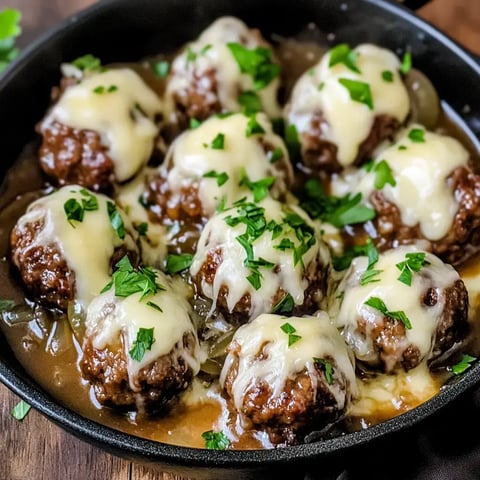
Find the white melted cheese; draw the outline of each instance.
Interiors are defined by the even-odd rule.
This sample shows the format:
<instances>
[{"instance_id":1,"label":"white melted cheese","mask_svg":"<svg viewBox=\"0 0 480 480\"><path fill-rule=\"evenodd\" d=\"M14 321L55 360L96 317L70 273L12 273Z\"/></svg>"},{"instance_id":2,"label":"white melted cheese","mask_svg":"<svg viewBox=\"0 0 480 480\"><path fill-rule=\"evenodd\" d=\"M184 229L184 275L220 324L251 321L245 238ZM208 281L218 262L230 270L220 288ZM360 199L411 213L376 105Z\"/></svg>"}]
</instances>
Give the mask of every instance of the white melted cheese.
<instances>
[{"instance_id":1,"label":"white melted cheese","mask_svg":"<svg viewBox=\"0 0 480 480\"><path fill-rule=\"evenodd\" d=\"M147 229L146 234L139 236L141 251L141 256L143 264L161 268L167 256L167 249L168 233L163 225L150 221L147 211L141 204L139 199L145 188L145 178L157 170L146 166L132 181L120 186L116 190L115 199L118 204L128 215L134 227L138 228L142 224L147 224Z\"/></svg>"},{"instance_id":2,"label":"white melted cheese","mask_svg":"<svg viewBox=\"0 0 480 480\"><path fill-rule=\"evenodd\" d=\"M149 88L137 73L130 69L123 68L108 70L86 76L77 84L66 89L60 99L53 107L43 122L43 128L56 121L73 128L91 130L100 134L102 144L107 147L114 164L114 171L117 181L122 182L129 179L142 168L151 156L158 131L154 121L155 116L162 112L162 102L155 92ZM100 87L104 88L103 93L94 93ZM108 88L115 88L110 93Z\"/></svg>"},{"instance_id":3,"label":"white melted cheese","mask_svg":"<svg viewBox=\"0 0 480 480\"><path fill-rule=\"evenodd\" d=\"M250 317L253 318L272 309L272 299L280 288L291 294L296 305L303 305L305 291L308 285L301 262L295 263L292 249L281 250L275 248L283 239L290 240L298 247L299 243L293 230L286 230L273 241L271 232L267 231L252 243L255 260L261 258L274 264L277 270L260 267L259 271L262 275L260 288L256 291L247 278L252 271L244 265L246 257L246 251L236 238L245 233L246 227L243 223L233 227L228 225L225 220L228 216L237 217L236 209L231 209L213 216L207 223L199 239L197 248L189 272L194 276L198 274L209 253L221 250L223 260L216 270L213 284L202 281L201 287L204 295L213 300L212 310L214 310L220 289L224 286L228 287L227 304L229 311L233 311L234 307L244 295L248 294L251 299ZM328 249L316 231L316 243L302 256L305 268L326 268L329 258ZM283 223L284 215L284 205L268 197L258 205L265 209L266 224L272 220L279 224ZM315 229L314 225L300 208L292 205L287 208L303 218L308 225Z\"/></svg>"},{"instance_id":4,"label":"white melted cheese","mask_svg":"<svg viewBox=\"0 0 480 480\"><path fill-rule=\"evenodd\" d=\"M287 122L296 126L299 134L309 131L312 115L321 113L326 122L322 128L322 137L338 147L337 158L342 166L352 165L357 156L360 145L368 137L376 116L387 115L403 122L410 111L410 102L407 90L399 73L400 61L391 51L369 44L361 44L353 50L357 55L356 64L361 73L354 72L341 62L329 68L330 52L326 53L317 65L300 77L293 90L290 102L286 110ZM349 92L338 80L347 79L366 83L370 86L373 102L373 110L363 103L352 100ZM385 81L382 77L383 71L390 71L394 77L392 82Z\"/></svg>"},{"instance_id":5,"label":"white melted cheese","mask_svg":"<svg viewBox=\"0 0 480 480\"><path fill-rule=\"evenodd\" d=\"M68 200L73 199L80 203L88 198L81 193L83 187L72 185L63 187L59 190L32 203L25 214L18 220L18 226L21 230L28 224L42 220L45 225L35 238L32 248L52 246L57 248L69 267L75 275L76 301L85 307L102 289L110 280L110 261L115 249L125 243L130 250L136 250L136 244L127 232L125 240L121 240L111 224L106 204L112 200L102 194L93 194L98 201L98 210L85 211L83 222L73 220L69 223L63 206ZM130 227L127 217L118 207L128 233Z\"/></svg>"},{"instance_id":6,"label":"white melted cheese","mask_svg":"<svg viewBox=\"0 0 480 480\"><path fill-rule=\"evenodd\" d=\"M438 325L441 319L445 303L443 289L452 286L460 277L456 270L451 266L442 262L437 256L427 253L425 258L430 264L424 265L418 273L413 272L411 287L398 280L401 270L395 266L406 260L406 254L421 252L414 246L404 246L382 253L373 268L381 271L375 278L380 281L360 285L360 279L368 264L368 257L358 257L354 259L351 266L337 290L337 297L340 293L344 296L329 311L332 318L336 318L337 326L343 329L343 334L347 343L354 351L358 360L375 361L377 354L369 334L384 317L378 310L364 304L372 297L378 297L383 301L388 311L394 312L403 311L410 321L411 329L406 328L406 336L397 342L398 349L402 351L410 344L418 346L422 360L427 360L432 349ZM429 307L423 304L421 300L426 290L434 286L438 294L438 300L435 306ZM366 320L366 337L355 332L359 318ZM396 359L392 358L390 363L395 364ZM387 360L387 368L392 367Z\"/></svg>"},{"instance_id":7,"label":"white melted cheese","mask_svg":"<svg viewBox=\"0 0 480 480\"><path fill-rule=\"evenodd\" d=\"M347 397L335 382L330 387L340 408L343 408L350 394L356 395L356 383L353 359L337 329L332 325L326 312L318 312L317 316L287 317L271 314L263 314L238 329L232 340L240 345L238 371L232 387L234 405L239 411L242 407L245 393L256 384L266 383L271 389L273 397L279 397L284 390L286 381L306 370L309 374L315 389L317 384L313 358L333 358L339 371L333 375L343 375L347 382ZM289 323L295 330L295 334L302 338L288 347L289 335L280 328L285 323ZM235 359L233 355L229 353L224 364L220 377L220 384L224 385L226 375Z\"/></svg>"},{"instance_id":8,"label":"white melted cheese","mask_svg":"<svg viewBox=\"0 0 480 480\"><path fill-rule=\"evenodd\" d=\"M249 49L254 49L260 46L265 47L266 45L260 42L258 37L250 30L245 23L234 17L227 16L219 18L208 27L199 37L196 41L188 44L188 48L175 59L172 65L172 74L167 85L165 103L165 116L170 122L175 122L173 93L191 88L192 69L195 69L195 77L202 78L200 89L207 91L211 88L209 76L205 74L211 71L215 72L219 100L224 111L239 111L243 108L238 102L238 93L255 90L252 76L241 72L235 59L227 45L229 43L238 43ZM256 91L261 102L263 109L271 119L281 116L281 111L277 98L280 81L277 77L261 90ZM196 54L195 60L189 60L189 52Z\"/></svg>"},{"instance_id":9,"label":"white melted cheese","mask_svg":"<svg viewBox=\"0 0 480 480\"><path fill-rule=\"evenodd\" d=\"M238 185L245 173L253 183L273 175L276 179L271 189L272 194L276 196L285 193L293 178L293 174L287 150L281 137L274 133L270 122L264 113L256 114L257 123L266 131L262 134L246 135L249 118L238 112L225 118L212 117L195 129L186 131L175 140L168 152L164 163L159 170L167 179L171 191L180 195L182 189L197 183L199 196L205 215L212 215L222 199L229 205L249 193L248 187ZM274 149L280 148L284 158L272 164L264 150L261 141L268 143ZM212 171L218 174L228 174L228 180L222 185L218 185L217 178L205 178L204 175ZM220 134L224 134L224 149L211 149L212 141ZM172 202L176 201L174 196Z\"/></svg>"},{"instance_id":10,"label":"white melted cheese","mask_svg":"<svg viewBox=\"0 0 480 480\"><path fill-rule=\"evenodd\" d=\"M363 169L332 182L333 194L343 194L347 192L360 192L366 201L375 189L375 166L384 159L392 170L395 185L387 184L381 190L386 199L397 206L400 210L402 221L405 225L412 226L419 225L422 234L429 240L439 240L448 233L458 209L458 203L451 188L447 183L447 178L458 167L467 166L469 154L459 141L451 137L427 131L421 125L413 124L398 134L395 144L377 152L373 168L368 173ZM411 140L408 135L414 128L424 131L424 142L416 142Z\"/></svg>"},{"instance_id":11,"label":"white melted cheese","mask_svg":"<svg viewBox=\"0 0 480 480\"><path fill-rule=\"evenodd\" d=\"M123 344L126 354L128 374L132 390L136 391L140 388L133 382L139 371L160 357L168 354L180 343L180 354L188 366L192 368L194 374L198 373L200 366L200 353L198 344L194 355L183 350L181 344L184 334L190 332L196 337L196 332L191 319L191 307L188 301L189 290L184 282L180 278L171 279L159 271L156 271L158 283L167 289L147 296L144 300L140 301L142 293L135 293L127 297L116 297L114 287L93 299L87 308L86 327L86 338L92 338L93 347L97 349L104 349L118 341L119 336L122 336ZM153 328L154 341L150 350L146 350L143 358L139 361L132 358L128 352L133 348L140 328L149 329ZM161 308L162 312L148 305L147 302L152 302Z\"/></svg>"}]
</instances>

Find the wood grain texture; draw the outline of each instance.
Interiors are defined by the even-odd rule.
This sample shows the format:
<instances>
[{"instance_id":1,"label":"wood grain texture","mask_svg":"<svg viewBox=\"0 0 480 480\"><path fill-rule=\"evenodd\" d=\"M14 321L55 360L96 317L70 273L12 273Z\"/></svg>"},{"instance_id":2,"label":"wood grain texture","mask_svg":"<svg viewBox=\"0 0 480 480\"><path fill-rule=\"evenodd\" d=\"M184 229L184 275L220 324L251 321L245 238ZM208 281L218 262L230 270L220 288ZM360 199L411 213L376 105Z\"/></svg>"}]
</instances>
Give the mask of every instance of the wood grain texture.
<instances>
[{"instance_id":1,"label":"wood grain texture","mask_svg":"<svg viewBox=\"0 0 480 480\"><path fill-rule=\"evenodd\" d=\"M35 480L40 479L59 480L181 480L180 477L166 473L159 473L147 467L131 463L111 455L91 446L63 431L33 409L21 423L10 416L11 410L19 399L0 384L0 480ZM435 0L429 5L421 9L419 14L475 53L480 54L480 0ZM46 29L72 13L91 4L94 0L0 0L0 9L7 6L20 9L24 16L23 24L24 32L20 40L20 46L25 46Z\"/></svg>"}]
</instances>

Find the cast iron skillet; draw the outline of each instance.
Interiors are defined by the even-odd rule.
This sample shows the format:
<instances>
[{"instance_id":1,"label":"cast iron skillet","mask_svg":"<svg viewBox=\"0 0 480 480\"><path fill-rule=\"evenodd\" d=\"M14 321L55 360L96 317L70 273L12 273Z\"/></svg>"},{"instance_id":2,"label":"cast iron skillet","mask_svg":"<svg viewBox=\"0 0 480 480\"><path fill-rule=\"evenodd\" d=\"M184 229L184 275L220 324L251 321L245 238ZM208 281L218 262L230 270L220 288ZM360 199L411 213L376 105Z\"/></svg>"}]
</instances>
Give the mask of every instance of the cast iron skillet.
<instances>
[{"instance_id":1,"label":"cast iron skillet","mask_svg":"<svg viewBox=\"0 0 480 480\"><path fill-rule=\"evenodd\" d=\"M116 61L135 61L147 55L175 50L185 42L194 38L216 18L226 14L237 16L266 34L295 35L310 22L314 22L323 32L335 34L335 42L374 42L401 53L408 47L412 53L415 65L433 81L440 95L454 111L460 114L475 141L480 140L480 67L473 57L447 37L402 6L382 0L118 0L101 2L64 22L23 53L5 74L0 82L2 152L1 175L4 176L25 143L32 139L34 125L43 115L48 105L50 88L59 81L59 64L87 53L93 53L105 63ZM79 437L124 458L155 465L161 470L198 478L274 478L280 475L287 478L333 478L345 467L376 462L378 466L386 452L396 452L398 465L388 472L383 472L379 478L394 478L399 466L406 461L414 461L415 454L409 446L420 431L438 423L452 421L458 402L480 382L480 362L426 403L398 417L368 429L326 441L281 449L250 451L217 451L185 448L158 443L127 435L91 421L60 405L28 376L13 355L4 337L0 334L0 380L14 392L61 427ZM409 5L418 6L426 2L417 0ZM375 463L370 473L375 474Z\"/></svg>"}]
</instances>

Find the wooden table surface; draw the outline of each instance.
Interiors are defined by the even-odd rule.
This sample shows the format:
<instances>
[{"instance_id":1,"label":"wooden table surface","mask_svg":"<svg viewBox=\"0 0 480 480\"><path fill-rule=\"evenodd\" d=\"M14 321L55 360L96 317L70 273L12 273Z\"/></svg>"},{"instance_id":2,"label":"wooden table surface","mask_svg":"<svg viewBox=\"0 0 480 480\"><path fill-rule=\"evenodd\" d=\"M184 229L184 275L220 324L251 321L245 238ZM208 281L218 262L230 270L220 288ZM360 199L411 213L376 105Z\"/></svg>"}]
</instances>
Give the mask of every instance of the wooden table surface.
<instances>
[{"instance_id":1,"label":"wooden table surface","mask_svg":"<svg viewBox=\"0 0 480 480\"><path fill-rule=\"evenodd\" d=\"M106 453L79 440L54 425L33 409L21 423L11 417L10 412L19 399L0 383L0 480L146 480L150 479L165 480L174 480L180 477L166 473L159 473L141 465L128 462ZM434 0L431 4L421 9L419 14L447 33L473 52L480 54L480 0ZM0 9L6 7L19 8L23 13L23 34L19 40L20 46L26 45L46 29L59 21L66 16L92 4L94 0L0 0Z\"/></svg>"}]
</instances>

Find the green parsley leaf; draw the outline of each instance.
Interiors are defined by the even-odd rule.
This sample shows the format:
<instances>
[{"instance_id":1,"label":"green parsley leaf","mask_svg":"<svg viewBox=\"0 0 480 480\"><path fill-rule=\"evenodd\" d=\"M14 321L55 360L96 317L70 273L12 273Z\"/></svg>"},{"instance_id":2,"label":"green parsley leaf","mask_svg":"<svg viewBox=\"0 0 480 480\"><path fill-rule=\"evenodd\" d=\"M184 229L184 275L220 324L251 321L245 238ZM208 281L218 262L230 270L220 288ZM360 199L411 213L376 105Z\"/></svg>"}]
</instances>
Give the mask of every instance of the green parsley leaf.
<instances>
[{"instance_id":1,"label":"green parsley leaf","mask_svg":"<svg viewBox=\"0 0 480 480\"><path fill-rule=\"evenodd\" d=\"M160 61L153 64L153 70L156 75L161 78L166 78L168 75L170 67L170 63L167 61Z\"/></svg>"},{"instance_id":2,"label":"green parsley leaf","mask_svg":"<svg viewBox=\"0 0 480 480\"><path fill-rule=\"evenodd\" d=\"M217 185L220 186L224 185L229 179L228 173L224 172L219 173L214 170L211 170L203 175L203 178L213 178L217 180Z\"/></svg>"},{"instance_id":3,"label":"green parsley leaf","mask_svg":"<svg viewBox=\"0 0 480 480\"><path fill-rule=\"evenodd\" d=\"M6 8L0 11L0 73L4 71L11 62L18 56L19 52L18 48L15 47L16 38L22 33L22 29L20 23L22 16L21 12L17 9Z\"/></svg>"},{"instance_id":4,"label":"green parsley leaf","mask_svg":"<svg viewBox=\"0 0 480 480\"><path fill-rule=\"evenodd\" d=\"M369 83L359 81L346 78L340 78L339 83L347 89L350 95L350 98L354 101L365 104L370 110L374 109L373 99Z\"/></svg>"},{"instance_id":5,"label":"green parsley leaf","mask_svg":"<svg viewBox=\"0 0 480 480\"><path fill-rule=\"evenodd\" d=\"M169 254L167 258L166 269L169 274L174 274L186 270L191 266L193 258L192 254L185 253L183 254Z\"/></svg>"},{"instance_id":6,"label":"green parsley leaf","mask_svg":"<svg viewBox=\"0 0 480 480\"><path fill-rule=\"evenodd\" d=\"M190 118L190 122L189 125L190 129L194 129L198 128L201 124L202 122L194 118Z\"/></svg>"},{"instance_id":7,"label":"green parsley leaf","mask_svg":"<svg viewBox=\"0 0 480 480\"><path fill-rule=\"evenodd\" d=\"M424 139L425 131L422 129L414 128L414 129L409 130L408 137L412 142L417 143L425 143L425 137Z\"/></svg>"},{"instance_id":8,"label":"green parsley leaf","mask_svg":"<svg viewBox=\"0 0 480 480\"><path fill-rule=\"evenodd\" d=\"M82 201L82 208L86 211L95 211L99 209L99 206L97 197L92 193L83 187L80 191L81 195L85 197Z\"/></svg>"},{"instance_id":9,"label":"green parsley leaf","mask_svg":"<svg viewBox=\"0 0 480 480\"><path fill-rule=\"evenodd\" d=\"M387 183L392 186L396 186L396 181L393 175L392 169L389 165L386 160L382 160L376 164L373 168L373 172L375 172L375 181L374 185L377 190L381 190Z\"/></svg>"},{"instance_id":10,"label":"green parsley leaf","mask_svg":"<svg viewBox=\"0 0 480 480\"><path fill-rule=\"evenodd\" d=\"M212 141L210 145L210 148L217 150L222 150L224 149L225 135L222 133L218 133L214 139ZM204 144L204 148L208 148L208 144Z\"/></svg>"},{"instance_id":11,"label":"green parsley leaf","mask_svg":"<svg viewBox=\"0 0 480 480\"><path fill-rule=\"evenodd\" d=\"M80 203L76 199L72 198L67 200L64 204L64 211L66 215L67 219L71 226L75 228L75 225L71 222L75 221L82 222L84 217L84 209Z\"/></svg>"},{"instance_id":12,"label":"green parsley leaf","mask_svg":"<svg viewBox=\"0 0 480 480\"><path fill-rule=\"evenodd\" d=\"M251 181L245 171L243 171L243 175L239 183L239 186L245 186L250 189L253 193L254 197L254 202L259 202L265 198L268 194L269 189L272 187L276 180L276 177L266 177L260 180L256 181Z\"/></svg>"},{"instance_id":13,"label":"green parsley leaf","mask_svg":"<svg viewBox=\"0 0 480 480\"><path fill-rule=\"evenodd\" d=\"M322 91L325 86L325 84L326 83L322 82L318 85L317 89L318 91Z\"/></svg>"},{"instance_id":14,"label":"green parsley leaf","mask_svg":"<svg viewBox=\"0 0 480 480\"><path fill-rule=\"evenodd\" d=\"M123 220L114 203L108 200L107 205L107 209L110 221L113 228L116 232L119 238L123 240L125 237L125 228Z\"/></svg>"},{"instance_id":15,"label":"green parsley leaf","mask_svg":"<svg viewBox=\"0 0 480 480\"><path fill-rule=\"evenodd\" d=\"M275 150L271 151L268 152L269 163L273 164L275 163L284 157L284 153L281 147L277 147Z\"/></svg>"},{"instance_id":16,"label":"green parsley leaf","mask_svg":"<svg viewBox=\"0 0 480 480\"><path fill-rule=\"evenodd\" d=\"M315 363L320 365L324 371L326 380L328 385L332 385L333 383L333 377L334 369L331 363L327 360L316 357L314 357L313 360Z\"/></svg>"},{"instance_id":17,"label":"green parsley leaf","mask_svg":"<svg viewBox=\"0 0 480 480\"><path fill-rule=\"evenodd\" d=\"M392 83L394 80L394 75L392 71L386 70L384 71L382 71L382 78L385 82Z\"/></svg>"},{"instance_id":18,"label":"green parsley leaf","mask_svg":"<svg viewBox=\"0 0 480 480\"><path fill-rule=\"evenodd\" d=\"M226 43L228 47L235 59L241 72L251 76L254 84L254 90L259 91L266 87L274 79L279 75L281 70L280 66L272 62L272 50L264 47L257 47L251 50L238 43Z\"/></svg>"},{"instance_id":19,"label":"green parsley leaf","mask_svg":"<svg viewBox=\"0 0 480 480\"><path fill-rule=\"evenodd\" d=\"M148 229L149 226L147 222L142 222L134 227L140 236L146 236Z\"/></svg>"},{"instance_id":20,"label":"green parsley leaf","mask_svg":"<svg viewBox=\"0 0 480 480\"><path fill-rule=\"evenodd\" d=\"M118 90L118 87L115 85L111 85L107 87L103 86L104 85L100 85L96 87L92 90L95 94L97 94L112 93Z\"/></svg>"},{"instance_id":21,"label":"green parsley leaf","mask_svg":"<svg viewBox=\"0 0 480 480\"><path fill-rule=\"evenodd\" d=\"M202 433L202 437L205 441L205 446L207 449L220 450L224 450L230 445L230 441L226 435L222 432L215 432L211 430Z\"/></svg>"},{"instance_id":22,"label":"green parsley leaf","mask_svg":"<svg viewBox=\"0 0 480 480\"><path fill-rule=\"evenodd\" d=\"M149 306L154 309L158 311L163 313L163 311L160 306L155 303L151 301L147 301L146 304L148 306Z\"/></svg>"},{"instance_id":23,"label":"green parsley leaf","mask_svg":"<svg viewBox=\"0 0 480 480\"><path fill-rule=\"evenodd\" d=\"M187 64L196 60L197 56L197 55L192 49L189 45L187 48L186 62Z\"/></svg>"},{"instance_id":24,"label":"green parsley leaf","mask_svg":"<svg viewBox=\"0 0 480 480\"><path fill-rule=\"evenodd\" d=\"M370 297L364 304L373 308L381 312L385 316L401 322L404 324L405 328L410 329L412 328L411 323L406 314L402 311L389 311L384 302L380 298L376 297Z\"/></svg>"},{"instance_id":25,"label":"green parsley leaf","mask_svg":"<svg viewBox=\"0 0 480 480\"><path fill-rule=\"evenodd\" d=\"M100 59L96 57L91 54L86 54L86 55L79 57L71 62L73 66L82 71L88 71L100 69L101 65Z\"/></svg>"},{"instance_id":26,"label":"green parsley leaf","mask_svg":"<svg viewBox=\"0 0 480 480\"><path fill-rule=\"evenodd\" d=\"M272 311L272 313L277 313L286 314L291 313L295 306L295 302L293 298L290 293L287 293L277 304L273 306Z\"/></svg>"},{"instance_id":27,"label":"green parsley leaf","mask_svg":"<svg viewBox=\"0 0 480 480\"><path fill-rule=\"evenodd\" d=\"M281 326L282 331L288 335L288 347L292 346L295 343L301 339L302 337L298 335L296 335L296 330L291 324L287 322L282 325Z\"/></svg>"},{"instance_id":28,"label":"green parsley leaf","mask_svg":"<svg viewBox=\"0 0 480 480\"><path fill-rule=\"evenodd\" d=\"M418 273L424 265L431 265L426 259L426 253L422 252L417 253L406 253L406 260L395 265L401 272L400 277L399 275L398 280L408 286L411 286L413 273Z\"/></svg>"},{"instance_id":29,"label":"green parsley leaf","mask_svg":"<svg viewBox=\"0 0 480 480\"><path fill-rule=\"evenodd\" d=\"M110 93L114 92L118 90L118 87L115 85L110 85L107 90L108 93Z\"/></svg>"},{"instance_id":30,"label":"green parsley leaf","mask_svg":"<svg viewBox=\"0 0 480 480\"><path fill-rule=\"evenodd\" d=\"M336 271L342 271L347 269L351 264L353 258L360 256L368 256L368 265L372 268L378 260L379 256L378 251L370 238L368 241L366 245L356 245L346 250L342 256L332 256L332 262L333 266Z\"/></svg>"},{"instance_id":31,"label":"green parsley leaf","mask_svg":"<svg viewBox=\"0 0 480 480\"><path fill-rule=\"evenodd\" d=\"M348 44L340 44L330 50L329 68L341 63L351 70L357 73L361 73L359 69L356 64L357 59L358 55L354 50L352 50Z\"/></svg>"},{"instance_id":32,"label":"green parsley leaf","mask_svg":"<svg viewBox=\"0 0 480 480\"><path fill-rule=\"evenodd\" d=\"M383 272L383 270L371 269L367 269L362 275L360 279L360 285L363 286L371 283L375 283L380 281L378 277L379 274Z\"/></svg>"},{"instance_id":33,"label":"green parsley leaf","mask_svg":"<svg viewBox=\"0 0 480 480\"><path fill-rule=\"evenodd\" d=\"M261 101L257 93L253 91L246 91L239 94L238 100L239 104L243 107L243 112L247 115L251 115L256 113L262 110L262 106Z\"/></svg>"},{"instance_id":34,"label":"green parsley leaf","mask_svg":"<svg viewBox=\"0 0 480 480\"><path fill-rule=\"evenodd\" d=\"M29 412L31 408L31 406L27 403L22 400L16 404L13 408L11 412L11 414L16 420L21 421L24 419Z\"/></svg>"},{"instance_id":35,"label":"green parsley leaf","mask_svg":"<svg viewBox=\"0 0 480 480\"><path fill-rule=\"evenodd\" d=\"M400 145L398 148L399 151L403 151L407 150L407 147L403 145Z\"/></svg>"},{"instance_id":36,"label":"green parsley leaf","mask_svg":"<svg viewBox=\"0 0 480 480\"><path fill-rule=\"evenodd\" d=\"M3 312L12 310L15 306L16 305L14 301L5 299L0 299L0 313Z\"/></svg>"},{"instance_id":37,"label":"green parsley leaf","mask_svg":"<svg viewBox=\"0 0 480 480\"><path fill-rule=\"evenodd\" d=\"M255 115L251 115L249 119L246 130L246 137L249 137L255 134L262 134L266 133L264 128L262 126L257 120Z\"/></svg>"},{"instance_id":38,"label":"green parsley leaf","mask_svg":"<svg viewBox=\"0 0 480 480\"><path fill-rule=\"evenodd\" d=\"M412 58L411 54L408 50L407 52L405 52L402 59L402 63L400 67L400 72L405 75L411 70L412 66Z\"/></svg>"},{"instance_id":39,"label":"green parsley leaf","mask_svg":"<svg viewBox=\"0 0 480 480\"><path fill-rule=\"evenodd\" d=\"M453 374L457 375L461 374L471 367L472 361L473 363L476 359L477 358L467 354L463 354L461 360L456 364L450 367Z\"/></svg>"},{"instance_id":40,"label":"green parsley leaf","mask_svg":"<svg viewBox=\"0 0 480 480\"><path fill-rule=\"evenodd\" d=\"M301 144L299 138L297 129L294 124L289 124L285 130L284 135L285 143L292 159L296 159L300 156L301 148Z\"/></svg>"},{"instance_id":41,"label":"green parsley leaf","mask_svg":"<svg viewBox=\"0 0 480 480\"><path fill-rule=\"evenodd\" d=\"M152 345L155 341L153 331L154 333L154 328L148 328L150 329L143 328L139 328L136 339L133 344L132 348L129 352L131 358L139 362L142 360L147 350L151 350Z\"/></svg>"}]
</instances>

